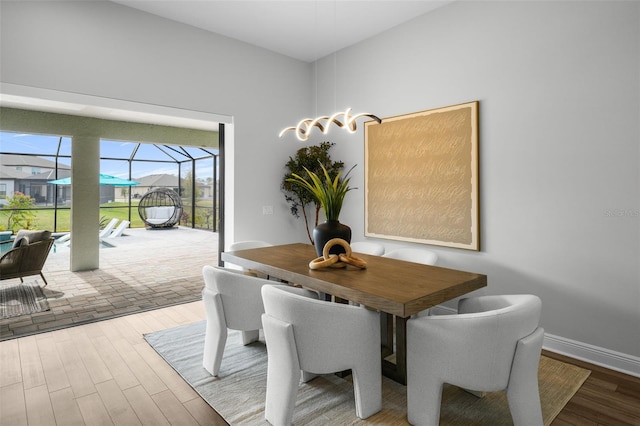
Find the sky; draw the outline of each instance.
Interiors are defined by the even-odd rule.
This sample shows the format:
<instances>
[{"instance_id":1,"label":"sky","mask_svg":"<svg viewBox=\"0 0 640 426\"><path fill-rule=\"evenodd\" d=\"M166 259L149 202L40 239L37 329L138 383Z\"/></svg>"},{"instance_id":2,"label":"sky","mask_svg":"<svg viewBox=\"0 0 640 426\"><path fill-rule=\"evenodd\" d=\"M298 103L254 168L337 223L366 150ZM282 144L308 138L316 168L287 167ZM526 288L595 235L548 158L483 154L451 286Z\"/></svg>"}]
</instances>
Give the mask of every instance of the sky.
<instances>
[{"instance_id":1,"label":"sky","mask_svg":"<svg viewBox=\"0 0 640 426\"><path fill-rule=\"evenodd\" d=\"M26 134L6 132L0 132L0 153L35 154L53 160L59 148L60 163L69 165L71 161L71 138L58 136ZM153 162L143 161L132 161L132 178L138 178L153 174L178 174L178 168L174 160L183 161L188 160L187 156L181 152L182 148L195 158L207 156L206 152L194 147L187 147L181 148L176 146L160 149L151 144L141 144L136 153L134 159L139 160L153 160ZM101 160L101 173L129 179L128 162L119 160L128 160L138 144L131 142L102 140L100 148L101 158L110 158ZM198 161L197 178L213 176L213 161ZM191 169L191 162L183 163L182 171L183 175Z\"/></svg>"}]
</instances>

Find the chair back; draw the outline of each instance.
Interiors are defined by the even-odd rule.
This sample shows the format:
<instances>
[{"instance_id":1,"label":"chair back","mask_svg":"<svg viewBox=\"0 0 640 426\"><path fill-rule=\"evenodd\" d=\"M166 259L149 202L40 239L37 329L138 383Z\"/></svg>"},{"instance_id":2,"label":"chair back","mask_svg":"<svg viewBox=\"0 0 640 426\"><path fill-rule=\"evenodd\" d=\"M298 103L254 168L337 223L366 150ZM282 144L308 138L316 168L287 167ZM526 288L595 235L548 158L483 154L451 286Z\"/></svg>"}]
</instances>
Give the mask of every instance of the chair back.
<instances>
[{"instance_id":1,"label":"chair back","mask_svg":"<svg viewBox=\"0 0 640 426\"><path fill-rule=\"evenodd\" d=\"M227 328L238 330L248 330L261 328L261 315L265 312L260 292L262 286L269 283L267 280L246 275L222 268L207 265L202 268L205 285L205 290L220 295L223 307Z\"/></svg>"},{"instance_id":2,"label":"chair back","mask_svg":"<svg viewBox=\"0 0 640 426\"><path fill-rule=\"evenodd\" d=\"M0 257L0 263L4 264L2 270L0 279L20 278L22 277L40 274L42 270L53 245L55 240L52 236L48 238L32 243L19 246L10 250Z\"/></svg>"},{"instance_id":3,"label":"chair back","mask_svg":"<svg viewBox=\"0 0 640 426\"><path fill-rule=\"evenodd\" d=\"M474 345L473 352L480 362L476 370L483 371L488 377L499 378L498 382L507 383L518 341L532 334L538 328L541 314L541 301L537 296L528 294L519 295L502 295L474 297L460 300L458 308L458 318L466 322L471 333L475 332L475 339L478 344Z\"/></svg>"},{"instance_id":4,"label":"chair back","mask_svg":"<svg viewBox=\"0 0 640 426\"><path fill-rule=\"evenodd\" d=\"M365 241L359 242L352 242L350 245L353 252L372 255L381 256L385 253L385 249L383 245L375 242Z\"/></svg>"},{"instance_id":5,"label":"chair back","mask_svg":"<svg viewBox=\"0 0 640 426\"><path fill-rule=\"evenodd\" d=\"M519 341L535 332L538 327L541 311L541 301L536 295L501 295L497 296L485 296L463 299L459 302L458 315L438 315L411 320L408 324L409 342L415 338L411 335L420 328L421 340L431 342L427 352L433 351L433 358L451 360L455 358L457 367L455 372L449 372L450 384L476 390L493 391L505 389L508 383L516 349ZM432 355L423 353L427 357Z\"/></svg>"},{"instance_id":6,"label":"chair back","mask_svg":"<svg viewBox=\"0 0 640 426\"><path fill-rule=\"evenodd\" d=\"M233 243L229 246L229 251L233 251L267 247L272 246L272 244L263 241L255 240L246 240ZM246 271L251 273L251 275L263 278L269 278L264 274L260 273L256 271L251 271L238 265L225 261L225 267L236 270Z\"/></svg>"},{"instance_id":7,"label":"chair back","mask_svg":"<svg viewBox=\"0 0 640 426\"><path fill-rule=\"evenodd\" d=\"M271 285L263 287L262 292L266 315L292 325L295 343L301 369L315 374L324 374L351 368L355 356L367 357L373 355L379 363L380 346L379 333L380 328L379 314L361 307L318 300L309 296L312 292L288 286ZM355 354L346 348L359 348L360 354ZM268 345L270 336L266 336Z\"/></svg>"},{"instance_id":8,"label":"chair back","mask_svg":"<svg viewBox=\"0 0 640 426\"><path fill-rule=\"evenodd\" d=\"M499 295L483 296L461 299L457 315L436 315L409 319L407 323L407 414L410 424L438 424L439 420L443 384L446 383L476 392L493 392L505 390L513 422L516 426L543 425L538 386L538 367L544 332L539 323L541 312L541 301L536 295Z\"/></svg>"},{"instance_id":9,"label":"chair back","mask_svg":"<svg viewBox=\"0 0 640 426\"><path fill-rule=\"evenodd\" d=\"M382 256L410 262L425 264L428 265L435 265L438 259L437 253L431 251L417 248L399 248L386 253Z\"/></svg>"},{"instance_id":10,"label":"chair back","mask_svg":"<svg viewBox=\"0 0 640 426\"><path fill-rule=\"evenodd\" d=\"M255 240L248 240L244 241L240 241L232 243L229 247L229 251L246 250L244 249L260 248L272 246L272 244L263 241Z\"/></svg>"}]
</instances>

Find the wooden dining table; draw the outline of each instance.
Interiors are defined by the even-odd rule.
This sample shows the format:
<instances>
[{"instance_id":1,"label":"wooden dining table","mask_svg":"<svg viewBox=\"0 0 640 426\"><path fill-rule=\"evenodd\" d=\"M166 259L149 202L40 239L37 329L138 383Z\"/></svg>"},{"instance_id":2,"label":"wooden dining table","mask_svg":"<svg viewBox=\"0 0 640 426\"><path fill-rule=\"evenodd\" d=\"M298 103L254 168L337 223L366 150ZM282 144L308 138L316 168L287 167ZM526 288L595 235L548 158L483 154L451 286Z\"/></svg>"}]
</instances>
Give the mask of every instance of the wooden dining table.
<instances>
[{"instance_id":1,"label":"wooden dining table","mask_svg":"<svg viewBox=\"0 0 640 426\"><path fill-rule=\"evenodd\" d=\"M259 271L270 276L333 296L337 302L354 302L380 312L381 330L381 353L383 374L402 384L406 384L406 323L411 316L442 303L486 286L487 275L404 261L385 257L352 253L367 263L365 270L357 267L310 269L308 264L317 256L314 247L309 244L296 243L252 249L224 252L220 255L222 260L250 269Z\"/></svg>"}]
</instances>

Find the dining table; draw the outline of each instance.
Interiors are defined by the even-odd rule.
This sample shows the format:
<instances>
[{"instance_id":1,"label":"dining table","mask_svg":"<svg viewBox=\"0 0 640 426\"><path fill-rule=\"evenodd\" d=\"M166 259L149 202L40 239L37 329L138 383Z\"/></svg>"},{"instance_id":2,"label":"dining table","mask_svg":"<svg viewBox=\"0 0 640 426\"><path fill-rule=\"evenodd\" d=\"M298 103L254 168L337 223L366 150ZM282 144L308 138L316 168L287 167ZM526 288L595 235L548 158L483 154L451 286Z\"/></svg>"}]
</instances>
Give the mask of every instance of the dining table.
<instances>
[{"instance_id":1,"label":"dining table","mask_svg":"<svg viewBox=\"0 0 640 426\"><path fill-rule=\"evenodd\" d=\"M318 257L312 244L294 243L260 248L223 252L220 259L247 269L255 270L285 282L318 291L337 302L358 304L372 310L380 311L381 337L381 361L383 374L402 384L406 384L406 322L413 316L430 308L487 286L487 275L454 269L405 261L392 258L356 253L351 254L366 263L365 269L348 265L343 268L310 268L310 262Z\"/></svg>"}]
</instances>

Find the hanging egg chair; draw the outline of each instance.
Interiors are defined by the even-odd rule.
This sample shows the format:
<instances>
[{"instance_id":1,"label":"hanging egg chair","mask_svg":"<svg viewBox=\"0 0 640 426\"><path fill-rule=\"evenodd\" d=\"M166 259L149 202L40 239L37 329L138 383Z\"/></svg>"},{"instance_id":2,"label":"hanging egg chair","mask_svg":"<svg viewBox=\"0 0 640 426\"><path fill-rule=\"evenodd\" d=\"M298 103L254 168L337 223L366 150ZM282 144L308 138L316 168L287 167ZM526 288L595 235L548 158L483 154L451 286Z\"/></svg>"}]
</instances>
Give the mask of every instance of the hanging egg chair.
<instances>
[{"instance_id":1,"label":"hanging egg chair","mask_svg":"<svg viewBox=\"0 0 640 426\"><path fill-rule=\"evenodd\" d=\"M167 188L157 188L151 190L142 196L138 205L138 211L141 218L149 228L170 228L175 226L179 222L183 210L181 198L173 189Z\"/></svg>"}]
</instances>

